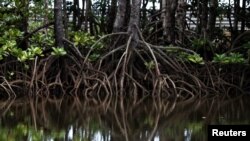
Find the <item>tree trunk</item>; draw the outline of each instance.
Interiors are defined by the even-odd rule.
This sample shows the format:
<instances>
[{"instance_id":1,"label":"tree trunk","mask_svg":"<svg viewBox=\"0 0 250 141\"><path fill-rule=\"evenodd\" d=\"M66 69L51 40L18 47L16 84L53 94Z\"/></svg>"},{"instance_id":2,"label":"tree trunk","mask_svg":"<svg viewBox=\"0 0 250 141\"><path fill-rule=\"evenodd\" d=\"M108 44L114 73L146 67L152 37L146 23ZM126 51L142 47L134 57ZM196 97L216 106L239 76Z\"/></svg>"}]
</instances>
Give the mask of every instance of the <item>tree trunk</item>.
<instances>
[{"instance_id":1,"label":"tree trunk","mask_svg":"<svg viewBox=\"0 0 250 141\"><path fill-rule=\"evenodd\" d=\"M242 16L241 21L241 32L242 34L245 30L246 20L246 0L243 0L242 5L242 11L241 18Z\"/></svg>"},{"instance_id":2,"label":"tree trunk","mask_svg":"<svg viewBox=\"0 0 250 141\"><path fill-rule=\"evenodd\" d=\"M115 18L116 14L115 16L116 12L117 8L116 9L117 0L112 0L111 3L111 5L108 12L108 16L107 19L108 17L107 24L107 33L111 33L113 30L113 29Z\"/></svg>"},{"instance_id":3,"label":"tree trunk","mask_svg":"<svg viewBox=\"0 0 250 141\"><path fill-rule=\"evenodd\" d=\"M186 23L186 18L187 2L186 4L185 0L179 0L177 10L177 18L176 16L177 25L179 29L178 36L181 43L184 44L184 35Z\"/></svg>"},{"instance_id":4,"label":"tree trunk","mask_svg":"<svg viewBox=\"0 0 250 141\"><path fill-rule=\"evenodd\" d=\"M73 29L76 30L77 28L77 21L79 14L79 0L74 0L73 7Z\"/></svg>"},{"instance_id":5,"label":"tree trunk","mask_svg":"<svg viewBox=\"0 0 250 141\"><path fill-rule=\"evenodd\" d=\"M28 33L28 24L29 26L28 22L29 14L28 16L29 6L29 2L28 0L24 0L19 6L20 6L19 9L21 11L18 11L20 16L20 21L17 26L20 31L24 33L24 35L25 37ZM28 40L26 39L22 40L21 41L18 45L19 47L23 49L27 49L28 47Z\"/></svg>"},{"instance_id":6,"label":"tree trunk","mask_svg":"<svg viewBox=\"0 0 250 141\"><path fill-rule=\"evenodd\" d=\"M177 7L178 1L176 0L162 0L162 7L163 13L162 11L163 25L163 35L166 41L167 40L169 43L174 44L175 44L175 15Z\"/></svg>"},{"instance_id":7,"label":"tree trunk","mask_svg":"<svg viewBox=\"0 0 250 141\"><path fill-rule=\"evenodd\" d=\"M113 29L113 32L118 32L122 31L122 28L124 24L126 11L126 0L118 0L118 8L115 21Z\"/></svg>"},{"instance_id":8,"label":"tree trunk","mask_svg":"<svg viewBox=\"0 0 250 141\"><path fill-rule=\"evenodd\" d=\"M161 0L161 7L160 5L161 9L162 12L161 17L163 21L162 24L163 30L164 28L163 35L165 37L167 33L166 34L167 30L166 32L166 25L167 27L166 23L167 19L166 15L167 9L167 0Z\"/></svg>"},{"instance_id":9,"label":"tree trunk","mask_svg":"<svg viewBox=\"0 0 250 141\"><path fill-rule=\"evenodd\" d=\"M131 1L129 0L127 0L126 5L126 9L124 22L123 27L127 27L129 26L130 17L131 9ZM126 28L124 28L124 29L125 29Z\"/></svg>"},{"instance_id":10,"label":"tree trunk","mask_svg":"<svg viewBox=\"0 0 250 141\"><path fill-rule=\"evenodd\" d=\"M92 12L92 6L91 8L92 4L92 1L91 0L87 0L86 7L89 7L85 10L87 10L86 16L89 23L89 30L91 35L96 36L97 36L98 32L96 25L95 19Z\"/></svg>"},{"instance_id":11,"label":"tree trunk","mask_svg":"<svg viewBox=\"0 0 250 141\"><path fill-rule=\"evenodd\" d=\"M217 11L218 5L218 0L211 0L210 4L209 15L208 30L210 40L211 39L213 39L214 35L216 20Z\"/></svg>"},{"instance_id":12,"label":"tree trunk","mask_svg":"<svg viewBox=\"0 0 250 141\"><path fill-rule=\"evenodd\" d=\"M142 5L142 16L141 27L144 28L147 22L147 10L148 0L143 0Z\"/></svg>"},{"instance_id":13,"label":"tree trunk","mask_svg":"<svg viewBox=\"0 0 250 141\"><path fill-rule=\"evenodd\" d=\"M234 41L232 39L233 39L232 35L233 31L233 27L232 23L231 14L232 10L231 9L231 1L229 0L227 12L227 19L228 17L230 27L229 28L231 33L231 41Z\"/></svg>"},{"instance_id":14,"label":"tree trunk","mask_svg":"<svg viewBox=\"0 0 250 141\"><path fill-rule=\"evenodd\" d=\"M208 14L208 1L206 0L201 0L201 6L202 10L201 15L201 30L202 36L203 38L207 38L207 28Z\"/></svg>"},{"instance_id":15,"label":"tree trunk","mask_svg":"<svg viewBox=\"0 0 250 141\"><path fill-rule=\"evenodd\" d=\"M81 29L83 21L84 21L85 11L85 0L82 0L82 11L80 17L79 17L77 26L77 30Z\"/></svg>"},{"instance_id":16,"label":"tree trunk","mask_svg":"<svg viewBox=\"0 0 250 141\"><path fill-rule=\"evenodd\" d=\"M106 21L105 23L106 20L105 16L106 18L106 12L107 8L106 10L107 2L106 0L102 0L101 3L101 18L100 31L101 33L105 33L106 31L105 29L106 25Z\"/></svg>"},{"instance_id":17,"label":"tree trunk","mask_svg":"<svg viewBox=\"0 0 250 141\"><path fill-rule=\"evenodd\" d=\"M140 14L140 10L141 0L132 0L132 4L131 9L130 19L128 31L131 35L132 34L134 40L138 40L138 36L137 27L139 27Z\"/></svg>"},{"instance_id":18,"label":"tree trunk","mask_svg":"<svg viewBox=\"0 0 250 141\"><path fill-rule=\"evenodd\" d=\"M135 60L133 51L131 50L136 47L137 47L139 40L139 35L138 30L140 29L139 25L140 19L140 12L141 0L131 0L131 8L129 22L128 28L128 32L132 38L131 39L129 54L130 54L130 61L128 62L128 66L130 74L134 73L133 72L132 70L133 66Z\"/></svg>"},{"instance_id":19,"label":"tree trunk","mask_svg":"<svg viewBox=\"0 0 250 141\"><path fill-rule=\"evenodd\" d=\"M152 0L152 8L155 13L156 7L155 5L156 1L156 0Z\"/></svg>"},{"instance_id":20,"label":"tree trunk","mask_svg":"<svg viewBox=\"0 0 250 141\"><path fill-rule=\"evenodd\" d=\"M90 0L86 0L86 7L85 20L85 31L88 32L89 26L90 28L89 21L91 13L91 5Z\"/></svg>"},{"instance_id":21,"label":"tree trunk","mask_svg":"<svg viewBox=\"0 0 250 141\"><path fill-rule=\"evenodd\" d=\"M238 36L238 22L239 18L238 20L239 8L240 8L239 5L240 7L239 0L234 0L234 21L233 28L233 32L232 36L233 40Z\"/></svg>"},{"instance_id":22,"label":"tree trunk","mask_svg":"<svg viewBox=\"0 0 250 141\"><path fill-rule=\"evenodd\" d=\"M62 8L63 0L55 0L54 3L54 13L55 23L54 27L55 37L55 45L58 47L63 47L64 29L63 31L63 21L62 12L63 14Z\"/></svg>"},{"instance_id":23,"label":"tree trunk","mask_svg":"<svg viewBox=\"0 0 250 141\"><path fill-rule=\"evenodd\" d=\"M160 10L162 11L164 7L163 6L164 2L163 1L165 0L161 1L163 0L159 0L160 6Z\"/></svg>"},{"instance_id":24,"label":"tree trunk","mask_svg":"<svg viewBox=\"0 0 250 141\"><path fill-rule=\"evenodd\" d=\"M85 2L86 6L85 13L84 26L85 33L86 32L88 32L88 18L89 4L89 0L86 0Z\"/></svg>"},{"instance_id":25,"label":"tree trunk","mask_svg":"<svg viewBox=\"0 0 250 141\"><path fill-rule=\"evenodd\" d=\"M48 0L44 0L44 6L45 14L43 18L44 18L44 24L47 24L48 22L48 9L49 11L48 6Z\"/></svg>"},{"instance_id":26,"label":"tree trunk","mask_svg":"<svg viewBox=\"0 0 250 141\"><path fill-rule=\"evenodd\" d=\"M66 0L63 0L63 15L64 13L63 18L64 28L65 34L65 38L69 37L68 36L68 18L66 4Z\"/></svg>"},{"instance_id":27,"label":"tree trunk","mask_svg":"<svg viewBox=\"0 0 250 141\"><path fill-rule=\"evenodd\" d=\"M197 24L196 22L197 26L196 31L198 34L201 34L201 16L200 16L202 12L202 8L201 3L200 1L202 0L196 0L197 9L194 8L195 11L196 9Z\"/></svg>"}]
</instances>

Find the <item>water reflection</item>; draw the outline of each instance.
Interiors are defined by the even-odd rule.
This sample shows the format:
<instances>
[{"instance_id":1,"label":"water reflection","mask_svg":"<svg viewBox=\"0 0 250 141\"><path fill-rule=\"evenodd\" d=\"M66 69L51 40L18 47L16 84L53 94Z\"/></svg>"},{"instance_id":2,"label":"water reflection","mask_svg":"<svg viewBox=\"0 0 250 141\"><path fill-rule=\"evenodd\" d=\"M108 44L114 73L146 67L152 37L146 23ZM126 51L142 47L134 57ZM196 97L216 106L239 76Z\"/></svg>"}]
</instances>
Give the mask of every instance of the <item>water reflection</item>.
<instances>
[{"instance_id":1,"label":"water reflection","mask_svg":"<svg viewBox=\"0 0 250 141\"><path fill-rule=\"evenodd\" d=\"M0 102L0 140L51 141L191 141L206 141L206 126L209 124L249 124L250 120L249 109L248 110L250 97L245 96L232 99L224 99L219 97L215 98L195 98L182 102L162 100L159 101L147 100L137 103L126 100L117 100L120 102L111 101L104 103L94 104L93 102L80 100L77 98L67 98L54 100L50 99L42 99L38 98L29 100L23 100L21 99L4 101Z\"/></svg>"}]
</instances>

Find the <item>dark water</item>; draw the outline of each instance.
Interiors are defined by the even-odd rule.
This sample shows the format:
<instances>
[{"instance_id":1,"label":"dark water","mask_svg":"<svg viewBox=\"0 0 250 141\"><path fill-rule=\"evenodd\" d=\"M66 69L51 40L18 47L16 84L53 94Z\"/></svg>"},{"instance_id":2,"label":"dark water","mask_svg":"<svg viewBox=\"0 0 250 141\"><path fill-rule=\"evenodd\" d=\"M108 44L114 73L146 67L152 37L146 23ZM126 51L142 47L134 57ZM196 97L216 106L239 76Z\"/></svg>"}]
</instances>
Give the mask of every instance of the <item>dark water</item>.
<instances>
[{"instance_id":1,"label":"dark water","mask_svg":"<svg viewBox=\"0 0 250 141\"><path fill-rule=\"evenodd\" d=\"M0 102L0 141L71 141L149 141L189 141L190 137L192 141L207 141L206 129L208 124L250 124L250 112L249 105L250 97L244 96L235 98L216 97L214 98L195 98L184 101L178 101L174 100L170 101L164 100L155 101L151 100L140 101L107 101L100 103L91 101L81 100L77 98L67 98L54 100L48 99L44 99L25 100L21 99L17 100L6 100Z\"/></svg>"}]
</instances>

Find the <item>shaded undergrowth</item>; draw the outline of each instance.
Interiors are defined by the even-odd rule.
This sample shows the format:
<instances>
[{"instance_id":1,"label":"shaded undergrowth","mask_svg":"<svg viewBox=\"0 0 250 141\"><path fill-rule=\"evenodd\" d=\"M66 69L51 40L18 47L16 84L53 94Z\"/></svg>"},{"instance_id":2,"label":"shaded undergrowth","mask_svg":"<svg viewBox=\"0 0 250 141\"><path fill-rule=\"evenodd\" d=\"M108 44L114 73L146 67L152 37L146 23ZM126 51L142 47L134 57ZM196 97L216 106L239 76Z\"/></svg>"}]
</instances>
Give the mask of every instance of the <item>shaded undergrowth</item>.
<instances>
[{"instance_id":1,"label":"shaded undergrowth","mask_svg":"<svg viewBox=\"0 0 250 141\"><path fill-rule=\"evenodd\" d=\"M136 100L150 96L156 99L163 98L177 100L185 100L196 97L220 95L231 96L244 93L249 93L250 85L249 72L249 66L236 64L219 64L207 62L204 64L194 64L181 59L176 56L166 54L166 47L153 45L146 42L138 30L138 39L134 37L134 33L117 33L106 35L101 38L88 50L83 53L69 41L65 40L68 44L67 49L67 55L61 57L57 57L50 55L41 58L37 56L34 61L27 62L26 64L10 59L0 64L0 89L2 98L25 96L52 96L59 97L65 95L73 95L96 101L103 101L107 103L113 98L126 97ZM113 38L109 48L103 49L101 55L98 60L92 62L89 58L93 51L93 49L101 40L108 40ZM195 54L195 52L184 48L176 47L172 47L169 49L185 52L191 54Z\"/></svg>"}]
</instances>

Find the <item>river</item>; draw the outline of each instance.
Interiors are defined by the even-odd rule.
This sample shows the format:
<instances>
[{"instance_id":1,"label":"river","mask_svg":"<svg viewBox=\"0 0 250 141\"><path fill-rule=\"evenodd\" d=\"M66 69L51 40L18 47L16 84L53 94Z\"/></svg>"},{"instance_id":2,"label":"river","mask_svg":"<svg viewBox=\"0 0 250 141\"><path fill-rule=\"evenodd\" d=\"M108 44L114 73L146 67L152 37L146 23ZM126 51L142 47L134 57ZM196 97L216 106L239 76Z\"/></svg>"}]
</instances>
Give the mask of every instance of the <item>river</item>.
<instances>
[{"instance_id":1,"label":"river","mask_svg":"<svg viewBox=\"0 0 250 141\"><path fill-rule=\"evenodd\" d=\"M88 141L207 141L207 125L214 124L224 125L229 124L250 124L250 96L241 96L234 98L212 96L212 97L186 99L186 101L168 100L152 100L148 99L138 102L127 100L113 100L102 102L88 100L88 101L73 97L59 99L43 98L21 99L16 99L2 100L0 103L0 140L3 141Z\"/></svg>"}]
</instances>

